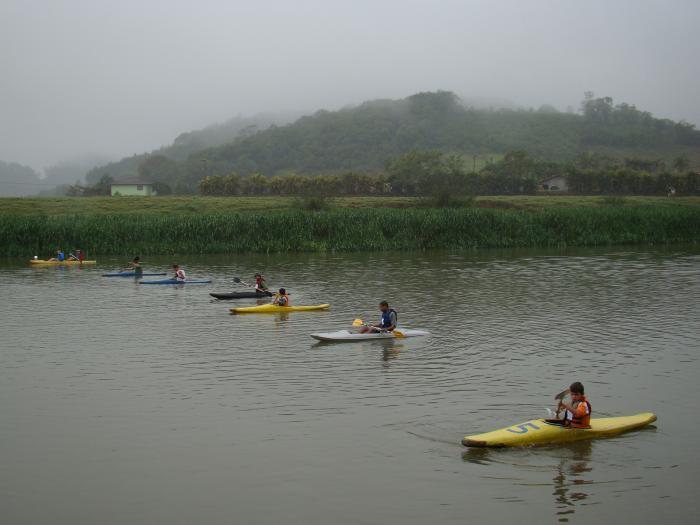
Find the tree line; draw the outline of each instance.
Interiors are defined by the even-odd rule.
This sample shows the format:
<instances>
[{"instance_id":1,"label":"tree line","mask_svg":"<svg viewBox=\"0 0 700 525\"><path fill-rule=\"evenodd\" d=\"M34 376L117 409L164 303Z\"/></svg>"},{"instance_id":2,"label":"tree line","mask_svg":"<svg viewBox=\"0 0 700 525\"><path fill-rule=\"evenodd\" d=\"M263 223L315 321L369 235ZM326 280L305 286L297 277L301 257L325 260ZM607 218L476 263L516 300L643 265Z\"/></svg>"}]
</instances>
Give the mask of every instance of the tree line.
<instances>
[{"instance_id":1,"label":"tree line","mask_svg":"<svg viewBox=\"0 0 700 525\"><path fill-rule=\"evenodd\" d=\"M700 174L688 170L688 161L683 157L677 158L672 169L668 169L662 160L627 159L622 161L603 155L587 153L577 156L572 162L562 163L540 160L522 151L510 152L477 172L468 170L464 157L442 153L436 150L426 151L415 150L393 159L383 171L370 174L353 172L321 175L308 175L292 174L269 177L259 174L242 176L234 172L227 175L208 175L198 185L199 194L209 196L279 195L359 196L364 195L425 196L447 199L451 196L466 195L497 195L534 194L541 190L541 182L549 177L562 176L567 180L570 193L585 194L629 194L658 195L668 193L670 188L679 194L700 195Z\"/></svg>"}]
</instances>

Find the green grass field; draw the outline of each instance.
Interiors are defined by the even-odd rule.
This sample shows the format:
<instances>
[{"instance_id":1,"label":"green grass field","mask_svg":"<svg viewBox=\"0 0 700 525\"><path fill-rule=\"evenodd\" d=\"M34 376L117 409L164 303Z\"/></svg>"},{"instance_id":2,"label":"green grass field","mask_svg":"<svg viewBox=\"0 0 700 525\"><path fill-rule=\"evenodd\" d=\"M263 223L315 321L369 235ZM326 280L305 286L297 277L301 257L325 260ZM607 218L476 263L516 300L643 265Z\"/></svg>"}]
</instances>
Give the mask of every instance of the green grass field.
<instances>
[{"instance_id":1,"label":"green grass field","mask_svg":"<svg viewBox=\"0 0 700 525\"><path fill-rule=\"evenodd\" d=\"M293 209L298 201L293 197L210 197L188 196L184 197L101 197L79 198L62 197L58 198L0 198L0 217L4 214L27 216L38 215L59 216L63 215L138 214L175 214L179 215L244 212L255 212ZM491 196L477 197L473 207L536 210L551 208L585 208L606 206L605 198L600 196L574 196L552 195L520 196ZM331 206L340 209L365 208L416 208L425 206L423 199L408 197L348 197L330 199ZM625 198L625 206L659 206L664 207L687 206L700 206L700 197L679 197L673 198L661 197L634 196Z\"/></svg>"}]
</instances>

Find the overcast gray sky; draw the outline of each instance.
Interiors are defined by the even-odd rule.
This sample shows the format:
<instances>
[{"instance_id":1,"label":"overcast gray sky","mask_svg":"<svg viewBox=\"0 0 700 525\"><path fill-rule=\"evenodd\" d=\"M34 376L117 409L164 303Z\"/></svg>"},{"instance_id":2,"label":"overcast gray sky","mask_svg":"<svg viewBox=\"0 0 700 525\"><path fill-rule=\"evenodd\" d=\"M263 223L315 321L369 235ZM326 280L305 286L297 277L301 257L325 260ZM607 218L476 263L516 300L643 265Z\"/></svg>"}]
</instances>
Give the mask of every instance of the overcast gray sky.
<instances>
[{"instance_id":1,"label":"overcast gray sky","mask_svg":"<svg viewBox=\"0 0 700 525\"><path fill-rule=\"evenodd\" d=\"M700 123L700 36L700 0L423 0L291 0L207 0L189 1L167 0L0 0L0 159L21 162L37 168L88 152L118 157L168 144L178 133L241 114L280 110L333 108L374 98L399 98L419 91L445 89L462 95L505 98L526 106L550 103L560 108L578 104L585 89L631 103L660 116Z\"/></svg>"}]
</instances>

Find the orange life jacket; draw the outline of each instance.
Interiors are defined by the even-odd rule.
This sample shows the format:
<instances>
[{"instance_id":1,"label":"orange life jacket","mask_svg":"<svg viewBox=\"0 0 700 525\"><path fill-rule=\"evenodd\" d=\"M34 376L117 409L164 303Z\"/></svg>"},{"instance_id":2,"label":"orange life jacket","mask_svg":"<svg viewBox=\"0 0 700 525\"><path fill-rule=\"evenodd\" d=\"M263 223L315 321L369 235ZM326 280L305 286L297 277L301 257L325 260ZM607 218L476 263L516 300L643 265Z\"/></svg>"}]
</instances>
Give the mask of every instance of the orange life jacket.
<instances>
[{"instance_id":1,"label":"orange life jacket","mask_svg":"<svg viewBox=\"0 0 700 525\"><path fill-rule=\"evenodd\" d=\"M289 296L287 295L276 294L276 301L278 305L283 306L290 306ZM287 300L283 303L285 304L280 304L280 298L282 298L283 297Z\"/></svg>"},{"instance_id":2,"label":"orange life jacket","mask_svg":"<svg viewBox=\"0 0 700 525\"><path fill-rule=\"evenodd\" d=\"M582 396L582 399L576 407L569 422L569 426L572 428L590 428L590 422L592 409L591 405L585 396Z\"/></svg>"}]
</instances>

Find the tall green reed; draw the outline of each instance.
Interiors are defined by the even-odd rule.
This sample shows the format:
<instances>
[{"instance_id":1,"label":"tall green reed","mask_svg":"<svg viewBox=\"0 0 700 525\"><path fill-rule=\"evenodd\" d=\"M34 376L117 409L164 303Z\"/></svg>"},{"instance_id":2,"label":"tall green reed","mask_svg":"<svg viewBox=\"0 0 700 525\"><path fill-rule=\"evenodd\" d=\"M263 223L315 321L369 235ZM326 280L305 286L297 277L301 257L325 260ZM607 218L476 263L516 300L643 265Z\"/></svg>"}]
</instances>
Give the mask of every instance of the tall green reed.
<instances>
[{"instance_id":1,"label":"tall green reed","mask_svg":"<svg viewBox=\"0 0 700 525\"><path fill-rule=\"evenodd\" d=\"M69 216L31 216L8 213L0 214L0 250L7 256L49 256L58 247L68 250L80 247L93 256L100 254L181 254L253 252L417 250L440 249L610 245L614 244L700 242L700 207L625 206L593 208L553 208L537 211L474 208L454 209L429 209L417 208L395 209L336 209L325 211L286 210L267 212L184 214L88 214Z\"/></svg>"}]
</instances>

